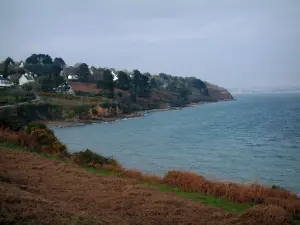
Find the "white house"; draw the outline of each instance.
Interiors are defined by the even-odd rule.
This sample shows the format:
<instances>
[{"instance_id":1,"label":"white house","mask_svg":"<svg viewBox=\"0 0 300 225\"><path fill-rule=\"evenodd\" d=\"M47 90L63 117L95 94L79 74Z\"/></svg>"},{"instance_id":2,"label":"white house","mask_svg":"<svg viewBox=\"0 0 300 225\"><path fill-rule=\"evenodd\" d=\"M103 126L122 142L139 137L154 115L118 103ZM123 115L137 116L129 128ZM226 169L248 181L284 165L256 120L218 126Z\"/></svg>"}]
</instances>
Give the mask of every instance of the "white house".
<instances>
[{"instance_id":1,"label":"white house","mask_svg":"<svg viewBox=\"0 0 300 225\"><path fill-rule=\"evenodd\" d=\"M113 71L111 71L112 76L113 74L113 79L114 81L118 80L118 78L117 74Z\"/></svg>"},{"instance_id":2,"label":"white house","mask_svg":"<svg viewBox=\"0 0 300 225\"><path fill-rule=\"evenodd\" d=\"M19 80L19 85L23 85L23 84L31 82L34 82L34 79L32 75L25 73L24 75L23 73Z\"/></svg>"},{"instance_id":3,"label":"white house","mask_svg":"<svg viewBox=\"0 0 300 225\"><path fill-rule=\"evenodd\" d=\"M90 66L88 67L91 75L95 74L94 73L92 66Z\"/></svg>"},{"instance_id":4,"label":"white house","mask_svg":"<svg viewBox=\"0 0 300 225\"><path fill-rule=\"evenodd\" d=\"M7 79L5 78L2 77L4 76L0 75L0 88L12 87L13 85L13 83Z\"/></svg>"},{"instance_id":5,"label":"white house","mask_svg":"<svg viewBox=\"0 0 300 225\"><path fill-rule=\"evenodd\" d=\"M70 75L72 74L68 75L68 80L79 80L79 76L77 75Z\"/></svg>"}]
</instances>

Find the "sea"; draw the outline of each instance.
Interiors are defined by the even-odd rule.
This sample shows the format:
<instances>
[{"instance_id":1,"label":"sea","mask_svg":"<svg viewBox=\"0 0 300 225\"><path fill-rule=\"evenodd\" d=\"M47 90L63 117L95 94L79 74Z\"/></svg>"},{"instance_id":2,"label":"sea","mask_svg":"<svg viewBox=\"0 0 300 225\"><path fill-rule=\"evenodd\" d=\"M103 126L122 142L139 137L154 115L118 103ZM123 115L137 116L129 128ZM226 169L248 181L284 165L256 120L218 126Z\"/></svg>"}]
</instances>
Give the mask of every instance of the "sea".
<instances>
[{"instance_id":1,"label":"sea","mask_svg":"<svg viewBox=\"0 0 300 225\"><path fill-rule=\"evenodd\" d=\"M268 185L277 185L300 194L300 93L269 94L235 95L236 100L216 103L204 104L194 107L189 107L178 110L155 112L149 113L142 117L101 124L97 123L83 126L57 128L53 130L61 141L66 144L71 152L89 149L107 156L114 156L123 166L162 176L169 170L193 171L210 179L243 183L250 183L257 182Z\"/></svg>"}]
</instances>

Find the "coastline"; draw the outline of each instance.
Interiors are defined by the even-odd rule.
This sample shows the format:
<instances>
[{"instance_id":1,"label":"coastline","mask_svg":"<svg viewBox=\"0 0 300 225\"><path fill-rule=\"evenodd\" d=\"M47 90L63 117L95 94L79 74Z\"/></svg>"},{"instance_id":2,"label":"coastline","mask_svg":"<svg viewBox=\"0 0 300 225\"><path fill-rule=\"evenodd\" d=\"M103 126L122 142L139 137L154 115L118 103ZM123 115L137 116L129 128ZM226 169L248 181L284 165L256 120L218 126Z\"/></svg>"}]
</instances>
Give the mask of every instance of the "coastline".
<instances>
[{"instance_id":1,"label":"coastline","mask_svg":"<svg viewBox=\"0 0 300 225\"><path fill-rule=\"evenodd\" d=\"M198 106L205 104L214 103L216 102L200 102L196 103L191 103L181 107L175 107L161 108L146 110L138 111L128 114L123 114L119 116L113 117L104 117L92 119L84 120L70 120L42 121L38 121L46 124L48 128L53 129L76 126L82 126L90 124L100 123L106 123L115 122L120 120L124 120L134 118L142 117L148 114L148 113L159 112L174 110L180 110L184 108L195 107L200 107Z\"/></svg>"}]
</instances>

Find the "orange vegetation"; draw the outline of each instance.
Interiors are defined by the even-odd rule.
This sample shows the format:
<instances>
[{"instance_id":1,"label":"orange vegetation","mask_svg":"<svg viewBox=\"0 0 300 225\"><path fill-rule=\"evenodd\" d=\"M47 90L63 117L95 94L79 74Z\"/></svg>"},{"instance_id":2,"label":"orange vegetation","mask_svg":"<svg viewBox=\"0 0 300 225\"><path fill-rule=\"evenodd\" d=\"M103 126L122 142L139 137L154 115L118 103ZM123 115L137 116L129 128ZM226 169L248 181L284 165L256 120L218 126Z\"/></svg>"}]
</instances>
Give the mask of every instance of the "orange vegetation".
<instances>
[{"instance_id":1,"label":"orange vegetation","mask_svg":"<svg viewBox=\"0 0 300 225\"><path fill-rule=\"evenodd\" d=\"M67 153L67 147L59 141L51 130L34 127L32 129L30 134L28 134L24 131L22 131L14 132L8 129L0 128L0 142L7 142L29 148L37 152L45 153L50 154L62 156Z\"/></svg>"},{"instance_id":2,"label":"orange vegetation","mask_svg":"<svg viewBox=\"0 0 300 225\"><path fill-rule=\"evenodd\" d=\"M300 201L295 194L287 190L281 189L274 189L261 185L255 183L250 185L242 184L228 183L217 181L212 181L208 180L203 177L191 172L169 171L163 179L164 183L181 188L182 190L196 192L200 192L219 197L224 197L229 200L244 203L271 204L275 204L283 207L289 211L295 213L300 211Z\"/></svg>"},{"instance_id":3,"label":"orange vegetation","mask_svg":"<svg viewBox=\"0 0 300 225\"><path fill-rule=\"evenodd\" d=\"M300 212L300 201L295 194L287 190L281 189L274 189L258 184L243 184L229 183L218 181L214 181L208 180L203 177L191 172L170 171L162 178L155 176L142 173L136 170L129 170L121 167L113 158L108 165L94 164L96 163L90 160L89 166L100 168L116 173L124 177L134 178L134 179L145 182L157 183L161 183L180 188L185 191L206 193L207 194L218 197L223 197L231 201L243 203L250 203L268 205L270 204L282 207L288 211L295 214ZM64 145L59 142L51 132L49 133L39 129L33 129L30 135L29 135L22 131L17 132L13 132L6 129L0 129L0 142L3 141L9 142L34 149L40 152L44 152L48 154L58 154L62 157L67 150ZM64 158L67 160L73 160L78 163L76 158Z\"/></svg>"},{"instance_id":4,"label":"orange vegetation","mask_svg":"<svg viewBox=\"0 0 300 225\"><path fill-rule=\"evenodd\" d=\"M202 225L284 225L291 224L290 215L282 208L272 205L266 206L262 205L251 208L240 215L233 213L226 212L221 209L176 196L172 193L165 193L150 187L139 184L134 179L124 179L120 177L89 173L73 164L63 163L48 159L39 155L26 152L14 151L0 147L0 224L33 224L56 225L83 224L144 225L151 224L174 225ZM141 176L134 172L126 175Z\"/></svg>"}]
</instances>

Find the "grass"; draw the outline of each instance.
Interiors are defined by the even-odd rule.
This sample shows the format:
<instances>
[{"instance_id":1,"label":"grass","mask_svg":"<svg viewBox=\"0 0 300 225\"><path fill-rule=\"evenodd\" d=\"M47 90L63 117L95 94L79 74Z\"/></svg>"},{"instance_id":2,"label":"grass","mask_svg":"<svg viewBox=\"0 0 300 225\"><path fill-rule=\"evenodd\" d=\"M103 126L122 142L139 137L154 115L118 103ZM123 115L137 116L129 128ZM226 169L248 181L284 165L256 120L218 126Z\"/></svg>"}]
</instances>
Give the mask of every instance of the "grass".
<instances>
[{"instance_id":1,"label":"grass","mask_svg":"<svg viewBox=\"0 0 300 225\"><path fill-rule=\"evenodd\" d=\"M201 193L186 192L174 187L169 186L164 184L154 184L146 182L138 182L140 183L157 189L163 192L170 192L182 197L190 199L194 201L224 209L225 211L232 212L240 213L252 206L251 204L243 204L229 201L225 199L212 196ZM108 176L122 176L119 174L115 173L102 169L95 168L91 167L81 167L91 173L102 174ZM10 143L4 142L5 143L0 143L0 147L7 147L16 150L26 152L30 152L30 150ZM50 155L43 153L39 153L33 152L34 154L38 154L50 159L61 161L55 156Z\"/></svg>"},{"instance_id":2,"label":"grass","mask_svg":"<svg viewBox=\"0 0 300 225\"><path fill-rule=\"evenodd\" d=\"M241 213L245 210L253 206L255 204L244 204L235 202L231 202L225 199L212 196L201 193L191 192L187 192L183 191L178 188L169 186L164 184L156 184L145 182L138 182L140 183L157 189L161 191L162 192L167 192L176 194L178 196L190 199L194 201L204 203L202 204L210 205L216 207L221 208L226 211L231 212ZM90 167L84 167L85 170L92 173L103 174L109 176L119 176L121 175L102 169L98 169Z\"/></svg>"},{"instance_id":3,"label":"grass","mask_svg":"<svg viewBox=\"0 0 300 225\"><path fill-rule=\"evenodd\" d=\"M146 182L137 181L141 184L149 186L161 191L162 192L174 193L175 195L189 199L193 201L223 209L225 211L229 212L233 212L239 214L252 207L255 204L233 202L225 199L224 198L220 198L202 193L196 192L191 192L183 191L179 188L174 187L164 184L157 184ZM5 142L0 143L0 147L5 147L16 150L26 152L31 152L35 154L41 155L47 158L61 162L63 162L55 156L43 153L39 153L33 152L26 148L13 144ZM90 167L85 167L81 167L90 173L101 174L108 176L118 176L123 177L123 175L116 173L103 169L96 168ZM80 224L86 222L86 218L82 222L82 218L74 218L73 224ZM294 215L293 224L300 225L299 215ZM95 219L101 222L101 219ZM74 163L72 162L66 162L69 163Z\"/></svg>"},{"instance_id":4,"label":"grass","mask_svg":"<svg viewBox=\"0 0 300 225\"><path fill-rule=\"evenodd\" d=\"M47 158L51 159L58 160L58 158L56 156L47 154L45 153L38 153L33 151L29 151L31 150L20 146L18 146L18 145L6 142L0 142L0 147L5 147L20 151L25 152L30 152L34 154L41 155Z\"/></svg>"},{"instance_id":5,"label":"grass","mask_svg":"<svg viewBox=\"0 0 300 225\"><path fill-rule=\"evenodd\" d=\"M255 204L245 204L233 202L231 202L225 199L212 196L201 193L191 192L187 192L183 191L178 188L177 188L162 184L158 184L144 183L159 190L163 192L170 192L174 193L178 196L179 196L190 199L194 201L201 202L201 203L213 206L224 209L225 211L232 212L240 213L249 208L253 206Z\"/></svg>"}]
</instances>

